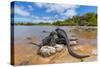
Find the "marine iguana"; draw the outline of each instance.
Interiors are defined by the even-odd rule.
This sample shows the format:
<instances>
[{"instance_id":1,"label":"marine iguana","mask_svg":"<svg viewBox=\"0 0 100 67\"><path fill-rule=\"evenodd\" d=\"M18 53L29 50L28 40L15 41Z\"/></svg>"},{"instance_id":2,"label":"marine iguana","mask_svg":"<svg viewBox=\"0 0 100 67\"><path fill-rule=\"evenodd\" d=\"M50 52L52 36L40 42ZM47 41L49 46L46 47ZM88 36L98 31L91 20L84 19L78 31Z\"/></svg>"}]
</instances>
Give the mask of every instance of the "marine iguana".
<instances>
[{"instance_id":1,"label":"marine iguana","mask_svg":"<svg viewBox=\"0 0 100 67\"><path fill-rule=\"evenodd\" d=\"M81 62L83 62L83 58L90 57L89 55L80 55L75 53L75 52L73 52L73 50L71 48L69 43L69 40L68 37L65 31L59 28L57 28L55 31L57 32L58 38L60 38L58 39L60 42L63 43L64 45L67 46L68 49L68 51L70 55L78 59L81 59ZM58 43L56 42L56 43ZM60 39L60 40L59 39Z\"/></svg>"},{"instance_id":2,"label":"marine iguana","mask_svg":"<svg viewBox=\"0 0 100 67\"><path fill-rule=\"evenodd\" d=\"M55 41L56 40L55 36L56 32L54 31L53 31L48 35L50 36L45 37L42 41L42 45L45 46L43 45L54 46L56 44Z\"/></svg>"},{"instance_id":3,"label":"marine iguana","mask_svg":"<svg viewBox=\"0 0 100 67\"><path fill-rule=\"evenodd\" d=\"M55 41L56 40L55 36L56 32L54 31L53 31L48 35L50 36L45 37L40 44L37 44L32 42L29 44L33 44L39 47L40 48L43 46L47 46L45 45L50 46L54 46L56 44Z\"/></svg>"},{"instance_id":4,"label":"marine iguana","mask_svg":"<svg viewBox=\"0 0 100 67\"><path fill-rule=\"evenodd\" d=\"M67 35L65 31L59 28L58 27L55 31L51 32L49 36L45 37L42 41L41 45L40 45L33 43L31 44L34 44L38 46L39 46L39 50L42 46L48 45L49 46L54 46L56 44L65 44L63 45L67 46L69 54L74 57L78 59L82 59L80 60L83 61L83 58L89 57L89 55L81 55L77 54L74 52L73 51L70 46L70 42ZM55 35L57 35L57 38L55 38Z\"/></svg>"}]
</instances>

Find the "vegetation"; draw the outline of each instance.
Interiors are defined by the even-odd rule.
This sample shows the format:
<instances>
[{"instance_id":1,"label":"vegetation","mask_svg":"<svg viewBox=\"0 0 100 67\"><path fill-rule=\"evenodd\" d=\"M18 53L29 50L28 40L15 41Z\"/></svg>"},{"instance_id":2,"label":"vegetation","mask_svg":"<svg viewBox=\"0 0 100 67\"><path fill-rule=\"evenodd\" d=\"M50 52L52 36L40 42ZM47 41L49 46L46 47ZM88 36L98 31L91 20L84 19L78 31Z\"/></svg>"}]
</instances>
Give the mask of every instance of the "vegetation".
<instances>
[{"instance_id":1,"label":"vegetation","mask_svg":"<svg viewBox=\"0 0 100 67\"><path fill-rule=\"evenodd\" d=\"M16 25L49 25L62 26L97 26L97 14L95 13L87 13L81 16L74 16L71 18L66 19L62 21L57 21L50 23L47 22L45 23L42 22L38 23L26 22L28 23L20 22L13 24Z\"/></svg>"}]
</instances>

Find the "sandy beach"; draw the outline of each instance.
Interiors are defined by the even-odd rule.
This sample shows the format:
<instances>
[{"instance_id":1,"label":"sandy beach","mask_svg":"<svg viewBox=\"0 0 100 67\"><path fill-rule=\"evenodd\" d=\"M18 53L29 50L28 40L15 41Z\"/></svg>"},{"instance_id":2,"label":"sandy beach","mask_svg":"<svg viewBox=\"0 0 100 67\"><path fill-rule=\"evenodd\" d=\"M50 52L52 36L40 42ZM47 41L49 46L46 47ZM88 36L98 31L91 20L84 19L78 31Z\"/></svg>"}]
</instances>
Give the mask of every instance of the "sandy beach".
<instances>
[{"instance_id":1,"label":"sandy beach","mask_svg":"<svg viewBox=\"0 0 100 67\"><path fill-rule=\"evenodd\" d=\"M68 53L67 48L64 48L62 51L55 54L49 57L43 57L37 54L38 47L37 50L36 48L35 50L33 45L15 45L15 65L22 65L35 64L33 65L40 64L46 64L61 63L65 63L76 62L80 62L80 59L77 59L73 57ZM94 53L92 52L96 50L96 47L92 46L88 44L87 44L85 45L76 46L72 47L75 51L76 52L79 54L83 54L83 55L87 54L85 55L89 54L91 56L89 57L84 59L84 62L91 61L96 61L97 59L97 55Z\"/></svg>"}]
</instances>

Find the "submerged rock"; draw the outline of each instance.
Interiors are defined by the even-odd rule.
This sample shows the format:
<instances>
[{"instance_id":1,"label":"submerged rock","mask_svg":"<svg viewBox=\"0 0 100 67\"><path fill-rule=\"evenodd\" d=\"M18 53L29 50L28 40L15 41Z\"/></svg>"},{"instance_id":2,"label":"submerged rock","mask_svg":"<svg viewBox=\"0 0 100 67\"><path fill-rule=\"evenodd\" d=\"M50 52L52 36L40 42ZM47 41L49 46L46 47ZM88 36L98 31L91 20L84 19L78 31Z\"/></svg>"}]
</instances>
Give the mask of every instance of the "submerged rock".
<instances>
[{"instance_id":1,"label":"submerged rock","mask_svg":"<svg viewBox=\"0 0 100 67\"><path fill-rule=\"evenodd\" d=\"M70 41L70 46L74 46L78 44L78 42L76 41Z\"/></svg>"},{"instance_id":2,"label":"submerged rock","mask_svg":"<svg viewBox=\"0 0 100 67\"><path fill-rule=\"evenodd\" d=\"M70 40L69 38L70 41L69 42L70 46L74 46L78 44L78 39L75 35L71 35Z\"/></svg>"},{"instance_id":3,"label":"submerged rock","mask_svg":"<svg viewBox=\"0 0 100 67\"><path fill-rule=\"evenodd\" d=\"M31 40L32 38L31 37L27 37L26 39Z\"/></svg>"},{"instance_id":4,"label":"submerged rock","mask_svg":"<svg viewBox=\"0 0 100 67\"><path fill-rule=\"evenodd\" d=\"M74 36L72 36L68 39L70 39L70 41L75 41L79 39Z\"/></svg>"}]
</instances>

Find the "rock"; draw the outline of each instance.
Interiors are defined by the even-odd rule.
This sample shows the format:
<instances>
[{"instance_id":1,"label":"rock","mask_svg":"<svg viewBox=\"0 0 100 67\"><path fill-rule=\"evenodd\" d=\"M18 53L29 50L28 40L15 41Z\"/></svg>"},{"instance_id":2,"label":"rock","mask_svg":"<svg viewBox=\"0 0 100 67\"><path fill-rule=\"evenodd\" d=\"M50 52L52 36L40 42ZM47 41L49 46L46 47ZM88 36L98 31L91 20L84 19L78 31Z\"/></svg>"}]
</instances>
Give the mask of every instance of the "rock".
<instances>
[{"instance_id":1,"label":"rock","mask_svg":"<svg viewBox=\"0 0 100 67\"><path fill-rule=\"evenodd\" d=\"M25 39L32 40L32 38L30 37L28 37Z\"/></svg>"},{"instance_id":2,"label":"rock","mask_svg":"<svg viewBox=\"0 0 100 67\"><path fill-rule=\"evenodd\" d=\"M78 44L78 42L76 41L70 41L70 45L73 46Z\"/></svg>"},{"instance_id":3,"label":"rock","mask_svg":"<svg viewBox=\"0 0 100 67\"><path fill-rule=\"evenodd\" d=\"M69 39L70 39L70 45L73 46L78 44L78 38L74 36L76 35L71 35Z\"/></svg>"},{"instance_id":4,"label":"rock","mask_svg":"<svg viewBox=\"0 0 100 67\"><path fill-rule=\"evenodd\" d=\"M54 46L57 52L60 52L64 47L64 45L62 44L57 44Z\"/></svg>"},{"instance_id":5,"label":"rock","mask_svg":"<svg viewBox=\"0 0 100 67\"><path fill-rule=\"evenodd\" d=\"M56 53L57 52L59 52L63 50L64 46L63 44L57 44L54 46L42 46L39 50L39 54L43 56L43 57L47 57L52 55Z\"/></svg>"},{"instance_id":6,"label":"rock","mask_svg":"<svg viewBox=\"0 0 100 67\"><path fill-rule=\"evenodd\" d=\"M46 33L48 32L44 30L41 32Z\"/></svg>"},{"instance_id":7,"label":"rock","mask_svg":"<svg viewBox=\"0 0 100 67\"><path fill-rule=\"evenodd\" d=\"M55 53L56 53L56 49L54 47L48 46L42 46L39 51L39 52L42 56L47 57Z\"/></svg>"},{"instance_id":8,"label":"rock","mask_svg":"<svg viewBox=\"0 0 100 67\"><path fill-rule=\"evenodd\" d=\"M55 54L56 52L55 48L51 48L50 51L51 54Z\"/></svg>"},{"instance_id":9,"label":"rock","mask_svg":"<svg viewBox=\"0 0 100 67\"><path fill-rule=\"evenodd\" d=\"M75 37L70 37L70 41L74 41L79 40Z\"/></svg>"}]
</instances>

